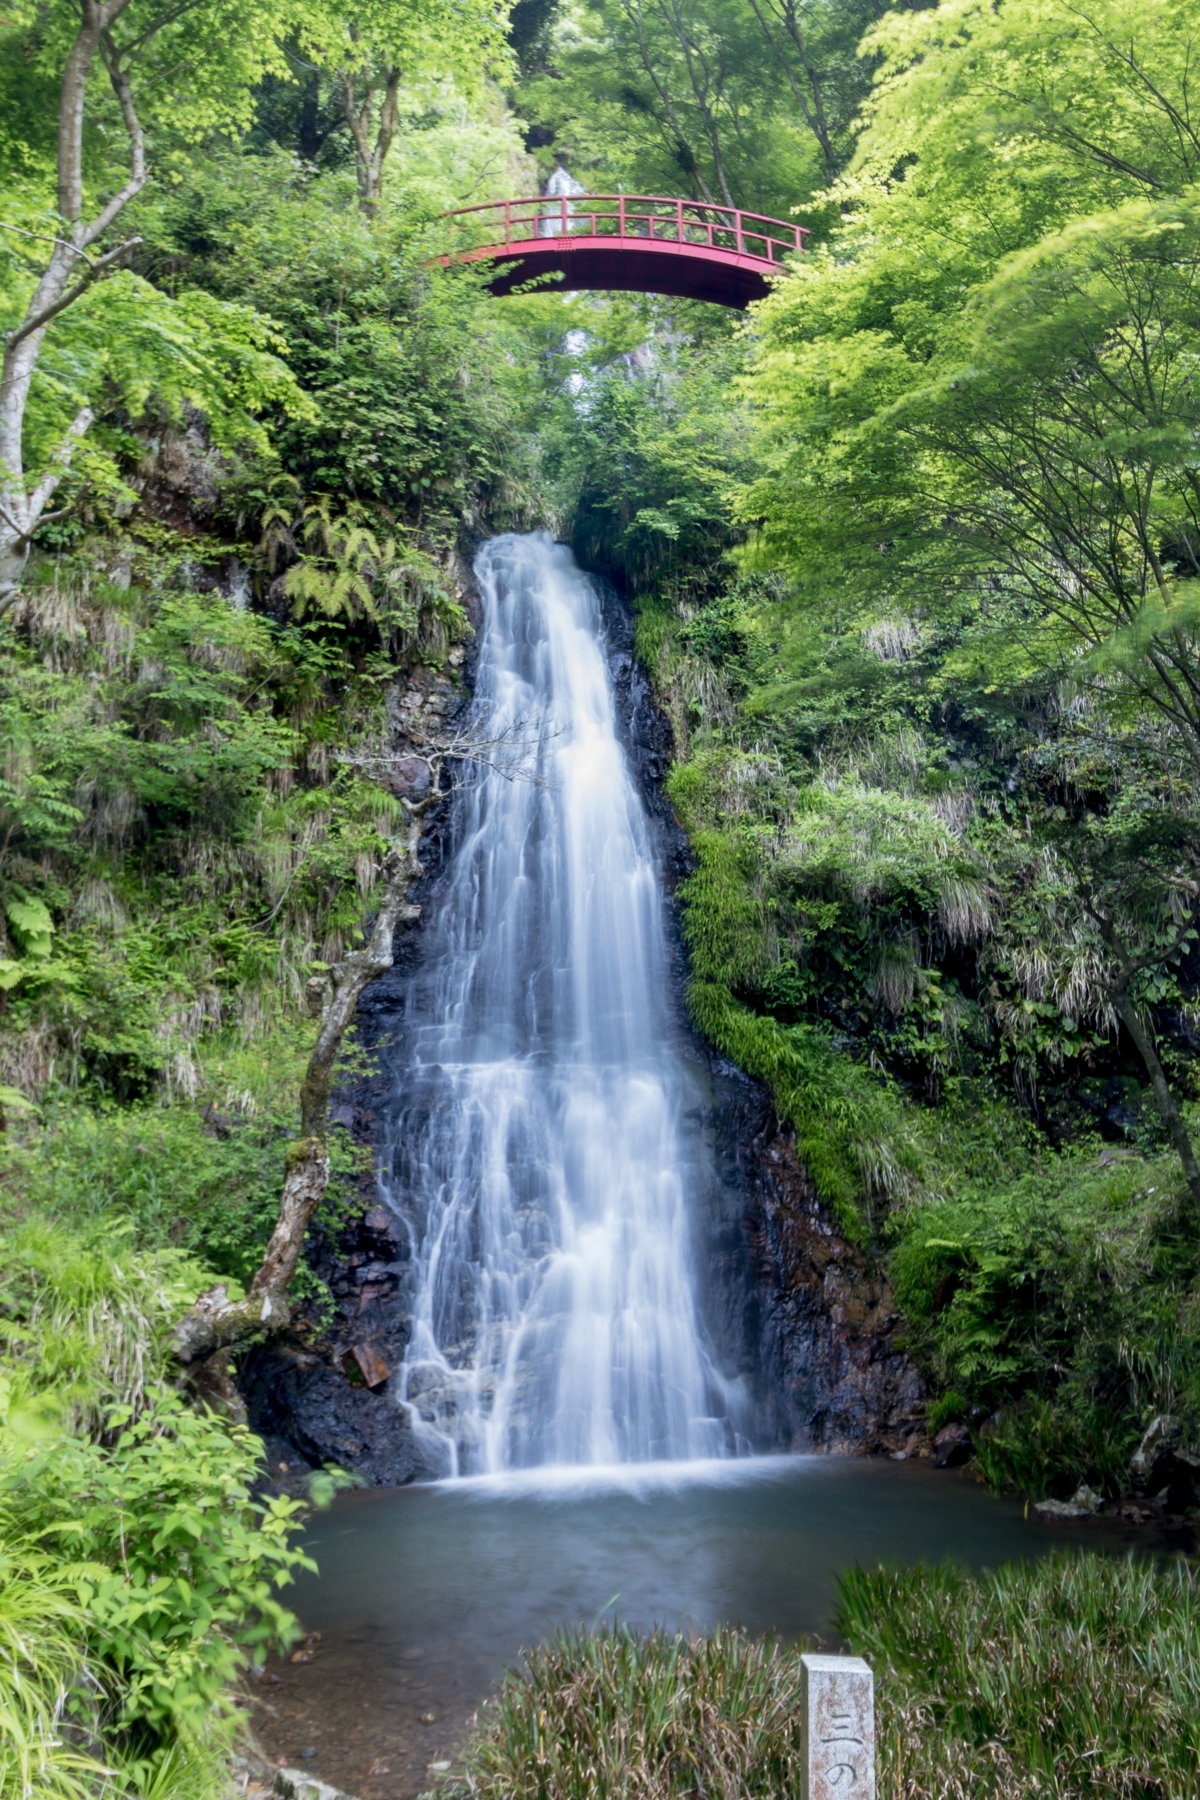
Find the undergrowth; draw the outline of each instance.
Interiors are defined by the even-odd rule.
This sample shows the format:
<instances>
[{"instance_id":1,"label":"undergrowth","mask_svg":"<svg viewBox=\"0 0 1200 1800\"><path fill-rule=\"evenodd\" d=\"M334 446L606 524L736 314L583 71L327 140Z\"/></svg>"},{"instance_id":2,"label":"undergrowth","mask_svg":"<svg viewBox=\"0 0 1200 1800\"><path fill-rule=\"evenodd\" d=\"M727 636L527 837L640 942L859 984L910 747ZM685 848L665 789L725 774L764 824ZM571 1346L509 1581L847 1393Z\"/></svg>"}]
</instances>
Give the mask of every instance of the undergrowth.
<instances>
[{"instance_id":1,"label":"undergrowth","mask_svg":"<svg viewBox=\"0 0 1200 1800\"><path fill-rule=\"evenodd\" d=\"M849 1573L841 1579L836 1628L876 1669L877 1784L882 1800L1080 1800L1186 1800L1200 1780L1200 1590L1188 1565L1066 1554L972 1578L948 1565ZM695 1640L664 1633L642 1636L618 1629L564 1636L532 1653L485 1709L464 1759L469 1782L458 1792L490 1800L661 1800L703 1794L719 1800L800 1792L800 1646L757 1641L729 1629Z\"/></svg>"},{"instance_id":2,"label":"undergrowth","mask_svg":"<svg viewBox=\"0 0 1200 1800\"><path fill-rule=\"evenodd\" d=\"M254 1498L261 1446L248 1430L188 1404L168 1378L166 1331L207 1279L203 1269L177 1248L135 1251L128 1230L94 1221L75 1228L42 1216L0 1230L0 1669L0 1795L5 1800L68 1800L85 1793L200 1800L219 1791L237 1719L229 1684L247 1658L290 1639L296 1626L277 1595L304 1556L290 1544L303 1510L294 1500Z\"/></svg>"}]
</instances>

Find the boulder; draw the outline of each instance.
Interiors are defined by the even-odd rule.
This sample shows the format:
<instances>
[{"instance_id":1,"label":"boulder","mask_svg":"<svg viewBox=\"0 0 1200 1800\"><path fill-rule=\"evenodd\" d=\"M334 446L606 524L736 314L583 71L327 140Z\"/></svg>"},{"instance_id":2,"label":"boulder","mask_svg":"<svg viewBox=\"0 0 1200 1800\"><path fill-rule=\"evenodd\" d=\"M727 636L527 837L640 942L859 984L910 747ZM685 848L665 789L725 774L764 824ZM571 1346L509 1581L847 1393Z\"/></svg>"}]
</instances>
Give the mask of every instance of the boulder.
<instances>
[{"instance_id":1,"label":"boulder","mask_svg":"<svg viewBox=\"0 0 1200 1800\"><path fill-rule=\"evenodd\" d=\"M1103 1505L1103 1497L1082 1483L1072 1497L1064 1501L1048 1499L1035 1503L1032 1509L1034 1516L1044 1520L1076 1520L1094 1516Z\"/></svg>"},{"instance_id":2,"label":"boulder","mask_svg":"<svg viewBox=\"0 0 1200 1800\"><path fill-rule=\"evenodd\" d=\"M933 1439L935 1466L942 1468L958 1466L968 1461L972 1453L972 1443L970 1431L966 1424L958 1422L944 1426Z\"/></svg>"}]
</instances>

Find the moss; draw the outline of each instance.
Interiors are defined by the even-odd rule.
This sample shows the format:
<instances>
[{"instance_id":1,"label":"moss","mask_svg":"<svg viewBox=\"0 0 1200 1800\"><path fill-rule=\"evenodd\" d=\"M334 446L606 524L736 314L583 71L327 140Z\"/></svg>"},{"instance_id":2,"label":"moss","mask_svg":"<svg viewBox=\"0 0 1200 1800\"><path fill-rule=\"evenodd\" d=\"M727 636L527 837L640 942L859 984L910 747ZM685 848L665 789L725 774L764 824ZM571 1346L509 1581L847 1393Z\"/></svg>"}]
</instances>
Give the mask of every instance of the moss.
<instances>
[{"instance_id":1,"label":"moss","mask_svg":"<svg viewBox=\"0 0 1200 1800\"><path fill-rule=\"evenodd\" d=\"M798 1151L822 1200L832 1209L847 1239L864 1246L872 1235L872 1206L881 1199L893 1199L915 1186L921 1175L920 1151L905 1127L902 1108L885 1080L876 1077L833 1049L822 1032L801 1026L783 1026L770 1017L755 1015L716 983L696 981L690 991L690 1006L697 1025L732 1061L771 1086L780 1115L794 1127Z\"/></svg>"}]
</instances>

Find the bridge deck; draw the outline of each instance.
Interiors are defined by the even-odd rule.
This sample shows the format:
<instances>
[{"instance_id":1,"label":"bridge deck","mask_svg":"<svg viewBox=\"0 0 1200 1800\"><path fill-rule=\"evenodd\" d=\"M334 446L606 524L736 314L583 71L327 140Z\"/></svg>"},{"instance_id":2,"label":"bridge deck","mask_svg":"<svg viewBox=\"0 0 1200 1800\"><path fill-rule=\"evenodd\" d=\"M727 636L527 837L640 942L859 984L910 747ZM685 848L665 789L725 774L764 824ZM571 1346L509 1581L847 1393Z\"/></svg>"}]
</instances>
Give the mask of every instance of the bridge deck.
<instances>
[{"instance_id":1,"label":"bridge deck","mask_svg":"<svg viewBox=\"0 0 1200 1800\"><path fill-rule=\"evenodd\" d=\"M636 291L694 298L740 309L769 292L770 277L783 271L786 256L801 253L807 229L737 209L664 197L584 194L554 198L539 196L488 203L447 214L466 241L438 260L442 262L493 262L498 268L489 285L493 294L507 294L536 278L560 273L563 288Z\"/></svg>"}]
</instances>

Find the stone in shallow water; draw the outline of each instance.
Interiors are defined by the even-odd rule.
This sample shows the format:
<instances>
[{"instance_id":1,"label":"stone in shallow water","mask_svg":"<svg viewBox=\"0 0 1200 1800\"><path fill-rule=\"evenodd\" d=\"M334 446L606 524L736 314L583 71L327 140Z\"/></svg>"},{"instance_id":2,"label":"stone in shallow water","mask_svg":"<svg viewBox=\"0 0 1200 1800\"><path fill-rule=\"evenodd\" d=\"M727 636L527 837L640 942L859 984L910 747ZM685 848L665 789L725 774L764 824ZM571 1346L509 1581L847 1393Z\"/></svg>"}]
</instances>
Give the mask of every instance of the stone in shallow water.
<instances>
[{"instance_id":1,"label":"stone in shallow water","mask_svg":"<svg viewBox=\"0 0 1200 1800\"><path fill-rule=\"evenodd\" d=\"M1095 1514L1103 1503L1102 1496L1082 1483L1074 1495L1067 1502L1050 1499L1037 1502L1032 1509L1034 1515L1043 1519L1061 1519L1070 1520L1086 1518Z\"/></svg>"},{"instance_id":2,"label":"stone in shallow water","mask_svg":"<svg viewBox=\"0 0 1200 1800\"><path fill-rule=\"evenodd\" d=\"M802 1800L875 1800L875 1755L872 1669L858 1657L806 1654L802 1656L802 1707L804 1742Z\"/></svg>"},{"instance_id":3,"label":"stone in shallow water","mask_svg":"<svg viewBox=\"0 0 1200 1800\"><path fill-rule=\"evenodd\" d=\"M285 1767L278 1770L275 1776L273 1791L278 1800L353 1800L353 1796L348 1796L338 1789L302 1771Z\"/></svg>"}]
</instances>

